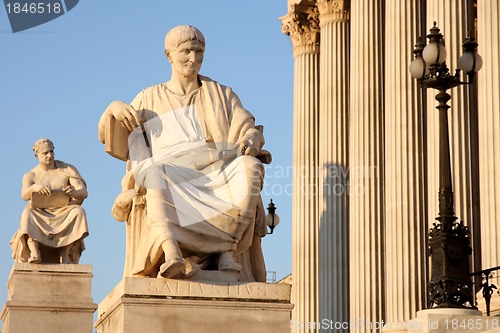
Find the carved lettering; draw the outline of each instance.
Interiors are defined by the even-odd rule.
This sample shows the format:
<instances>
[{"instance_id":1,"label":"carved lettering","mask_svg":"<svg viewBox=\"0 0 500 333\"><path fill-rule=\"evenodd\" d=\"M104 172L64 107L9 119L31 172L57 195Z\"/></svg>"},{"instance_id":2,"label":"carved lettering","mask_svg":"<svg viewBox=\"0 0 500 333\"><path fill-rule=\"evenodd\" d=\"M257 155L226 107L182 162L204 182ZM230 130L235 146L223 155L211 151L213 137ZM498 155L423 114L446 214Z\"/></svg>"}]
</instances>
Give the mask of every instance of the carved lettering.
<instances>
[{"instance_id":1,"label":"carved lettering","mask_svg":"<svg viewBox=\"0 0 500 333\"><path fill-rule=\"evenodd\" d=\"M159 292L159 288L157 286L156 281L152 280L154 281L149 282L149 286L148 288L149 292Z\"/></svg>"},{"instance_id":2,"label":"carved lettering","mask_svg":"<svg viewBox=\"0 0 500 333\"><path fill-rule=\"evenodd\" d=\"M243 297L267 297L269 294L269 290L265 284L248 283L244 284L236 283L229 283L222 285L215 285L202 283L191 281L183 281L152 279L147 284L148 292L158 294L188 295L205 296Z\"/></svg>"},{"instance_id":3,"label":"carved lettering","mask_svg":"<svg viewBox=\"0 0 500 333\"><path fill-rule=\"evenodd\" d=\"M265 285L259 285L258 288L259 291L258 295L261 296L267 296L267 290Z\"/></svg>"},{"instance_id":4,"label":"carved lettering","mask_svg":"<svg viewBox=\"0 0 500 333\"><path fill-rule=\"evenodd\" d=\"M221 291L220 286L214 285L212 285L213 293L214 295L221 294Z\"/></svg>"},{"instance_id":5,"label":"carved lettering","mask_svg":"<svg viewBox=\"0 0 500 333\"><path fill-rule=\"evenodd\" d=\"M180 294L189 294L190 290L190 286L188 281L188 283L184 283L176 282L176 292Z\"/></svg>"},{"instance_id":6,"label":"carved lettering","mask_svg":"<svg viewBox=\"0 0 500 333\"><path fill-rule=\"evenodd\" d=\"M164 282L162 290L162 292L171 292L171 289L168 283L169 282Z\"/></svg>"},{"instance_id":7,"label":"carved lettering","mask_svg":"<svg viewBox=\"0 0 500 333\"><path fill-rule=\"evenodd\" d=\"M245 289L249 297L250 296L251 296L253 292L255 287L254 285L246 284L244 289Z\"/></svg>"},{"instance_id":8,"label":"carved lettering","mask_svg":"<svg viewBox=\"0 0 500 333\"><path fill-rule=\"evenodd\" d=\"M233 285L229 284L228 287L228 295L235 294L239 296L240 294L239 290L239 286L237 285ZM232 293L231 291L232 289Z\"/></svg>"},{"instance_id":9,"label":"carved lettering","mask_svg":"<svg viewBox=\"0 0 500 333\"><path fill-rule=\"evenodd\" d=\"M202 294L205 294L207 289L208 289L208 286L206 285L200 284L200 289L202 290Z\"/></svg>"},{"instance_id":10,"label":"carved lettering","mask_svg":"<svg viewBox=\"0 0 500 333\"><path fill-rule=\"evenodd\" d=\"M203 289L202 284L198 283L192 283L190 287L190 290L192 294L203 294Z\"/></svg>"}]
</instances>

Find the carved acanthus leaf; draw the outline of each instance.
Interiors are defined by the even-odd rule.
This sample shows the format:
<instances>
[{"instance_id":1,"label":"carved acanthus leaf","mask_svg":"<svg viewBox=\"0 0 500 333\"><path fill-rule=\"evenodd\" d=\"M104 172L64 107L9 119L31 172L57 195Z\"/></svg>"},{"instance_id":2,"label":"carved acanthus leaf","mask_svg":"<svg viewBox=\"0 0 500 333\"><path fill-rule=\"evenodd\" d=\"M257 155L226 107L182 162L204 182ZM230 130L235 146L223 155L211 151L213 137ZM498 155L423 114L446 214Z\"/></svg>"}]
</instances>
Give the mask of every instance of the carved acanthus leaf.
<instances>
[{"instance_id":1,"label":"carved acanthus leaf","mask_svg":"<svg viewBox=\"0 0 500 333\"><path fill-rule=\"evenodd\" d=\"M294 48L305 46L314 46L319 45L319 34L320 30L319 25L319 14L316 7L303 7L295 6L288 14L281 18L282 22L282 31L290 37Z\"/></svg>"},{"instance_id":2,"label":"carved acanthus leaf","mask_svg":"<svg viewBox=\"0 0 500 333\"><path fill-rule=\"evenodd\" d=\"M346 0L318 0L317 5L320 15L320 19L322 22L327 21L349 20L349 13L350 1Z\"/></svg>"}]
</instances>

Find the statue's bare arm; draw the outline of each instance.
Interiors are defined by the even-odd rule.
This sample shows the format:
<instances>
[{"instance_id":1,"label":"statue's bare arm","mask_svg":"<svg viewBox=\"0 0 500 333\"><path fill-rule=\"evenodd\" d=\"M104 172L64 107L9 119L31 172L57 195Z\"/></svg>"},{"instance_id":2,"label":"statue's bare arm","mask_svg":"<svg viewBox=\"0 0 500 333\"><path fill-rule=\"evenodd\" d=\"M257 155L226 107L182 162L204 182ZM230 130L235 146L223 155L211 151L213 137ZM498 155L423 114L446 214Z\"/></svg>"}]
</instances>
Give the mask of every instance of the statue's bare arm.
<instances>
[{"instance_id":1,"label":"statue's bare arm","mask_svg":"<svg viewBox=\"0 0 500 333\"><path fill-rule=\"evenodd\" d=\"M99 124L98 129L99 133L98 133L100 141L104 143L105 133L105 128L104 124L106 118L112 116L119 121L130 131L137 127L142 123L141 118L138 112L131 105L121 101L112 101L106 109L101 118Z\"/></svg>"},{"instance_id":2,"label":"statue's bare arm","mask_svg":"<svg viewBox=\"0 0 500 333\"><path fill-rule=\"evenodd\" d=\"M35 178L35 174L31 171L30 171L23 176L22 185L22 196L23 200L28 201L31 199L31 194L34 192L39 193L45 195L50 195L51 193L49 186L41 184L36 184L34 180Z\"/></svg>"},{"instance_id":3,"label":"statue's bare arm","mask_svg":"<svg viewBox=\"0 0 500 333\"><path fill-rule=\"evenodd\" d=\"M63 186L63 191L69 196L75 199L82 200L88 197L88 192L85 184L82 179L74 178L70 178L69 180L69 185L64 187Z\"/></svg>"}]
</instances>

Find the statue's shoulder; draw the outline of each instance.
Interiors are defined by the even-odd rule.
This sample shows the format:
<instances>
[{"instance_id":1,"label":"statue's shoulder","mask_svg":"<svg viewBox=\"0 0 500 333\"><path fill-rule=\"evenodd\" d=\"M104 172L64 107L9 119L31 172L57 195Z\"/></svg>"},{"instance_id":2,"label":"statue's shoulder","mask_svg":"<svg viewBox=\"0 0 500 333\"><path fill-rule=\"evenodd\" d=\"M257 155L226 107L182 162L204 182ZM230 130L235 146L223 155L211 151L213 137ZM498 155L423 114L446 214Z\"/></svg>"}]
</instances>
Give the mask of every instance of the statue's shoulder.
<instances>
[{"instance_id":1,"label":"statue's shoulder","mask_svg":"<svg viewBox=\"0 0 500 333\"><path fill-rule=\"evenodd\" d=\"M67 168L76 170L76 168L72 165L68 163L58 160L53 161L58 169L63 169Z\"/></svg>"},{"instance_id":2,"label":"statue's shoulder","mask_svg":"<svg viewBox=\"0 0 500 333\"><path fill-rule=\"evenodd\" d=\"M32 179L36 176L37 172L39 166L37 165L29 171L27 172L23 175L23 179L26 180Z\"/></svg>"},{"instance_id":3,"label":"statue's shoulder","mask_svg":"<svg viewBox=\"0 0 500 333\"><path fill-rule=\"evenodd\" d=\"M76 167L71 164L58 160L54 160L55 164L58 169L68 176L74 178L81 178L79 172Z\"/></svg>"},{"instance_id":4,"label":"statue's shoulder","mask_svg":"<svg viewBox=\"0 0 500 333\"><path fill-rule=\"evenodd\" d=\"M210 78L206 76L199 75L199 78L202 83L202 87L203 86L210 92L222 92L227 96L236 95L233 91L231 87L225 85L220 83L217 81Z\"/></svg>"},{"instance_id":5,"label":"statue's shoulder","mask_svg":"<svg viewBox=\"0 0 500 333\"><path fill-rule=\"evenodd\" d=\"M148 106L150 102L156 100L157 97L162 94L162 91L164 91L163 83L159 83L161 84L156 84L145 88L140 91L131 103L132 106L137 109L141 109L145 107L148 108Z\"/></svg>"},{"instance_id":6,"label":"statue's shoulder","mask_svg":"<svg viewBox=\"0 0 500 333\"><path fill-rule=\"evenodd\" d=\"M150 86L143 89L139 94L146 95L156 94L160 91L164 89L163 88L164 83L158 83L160 84L155 84Z\"/></svg>"},{"instance_id":7,"label":"statue's shoulder","mask_svg":"<svg viewBox=\"0 0 500 333\"><path fill-rule=\"evenodd\" d=\"M218 82L214 80L209 77L205 76L199 74L198 76L200 81L205 84L205 83L209 84L212 83L216 83Z\"/></svg>"},{"instance_id":8,"label":"statue's shoulder","mask_svg":"<svg viewBox=\"0 0 500 333\"><path fill-rule=\"evenodd\" d=\"M202 85L210 86L214 86L226 88L228 87L224 85L215 80L214 80L209 77L201 75L198 75L199 79L202 83Z\"/></svg>"}]
</instances>

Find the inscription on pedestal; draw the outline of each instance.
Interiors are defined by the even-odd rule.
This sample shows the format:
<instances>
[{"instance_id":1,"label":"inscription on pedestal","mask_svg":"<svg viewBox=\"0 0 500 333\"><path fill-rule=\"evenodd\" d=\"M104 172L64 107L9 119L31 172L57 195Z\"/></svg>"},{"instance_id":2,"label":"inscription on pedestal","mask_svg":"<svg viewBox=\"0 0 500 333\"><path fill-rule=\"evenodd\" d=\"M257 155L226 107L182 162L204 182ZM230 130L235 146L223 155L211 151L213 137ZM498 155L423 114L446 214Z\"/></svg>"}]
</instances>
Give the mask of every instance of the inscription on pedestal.
<instances>
[{"instance_id":1,"label":"inscription on pedestal","mask_svg":"<svg viewBox=\"0 0 500 333\"><path fill-rule=\"evenodd\" d=\"M95 327L98 333L133 333L142 332L155 333L174 332L179 333L202 332L206 333L231 332L262 332L285 333L290 332L290 319L293 306L290 302L291 285L285 284L270 284L255 282L245 283L236 281L216 282L155 278L125 277L99 305L97 321Z\"/></svg>"},{"instance_id":2,"label":"inscription on pedestal","mask_svg":"<svg viewBox=\"0 0 500 333\"><path fill-rule=\"evenodd\" d=\"M166 293L171 294L188 295L211 296L224 296L229 297L233 296L254 297L260 298L268 295L265 284L232 284L222 285L206 284L198 282L192 282L169 280L164 281L150 281L148 291L151 293L165 294Z\"/></svg>"},{"instance_id":3,"label":"inscription on pedestal","mask_svg":"<svg viewBox=\"0 0 500 333\"><path fill-rule=\"evenodd\" d=\"M206 283L197 281L166 279L141 278L125 278L119 288L123 294L130 295L145 295L175 297L218 298L230 298L254 300L258 300L289 301L290 286L283 284L270 284L254 282L253 283L231 282Z\"/></svg>"}]
</instances>

